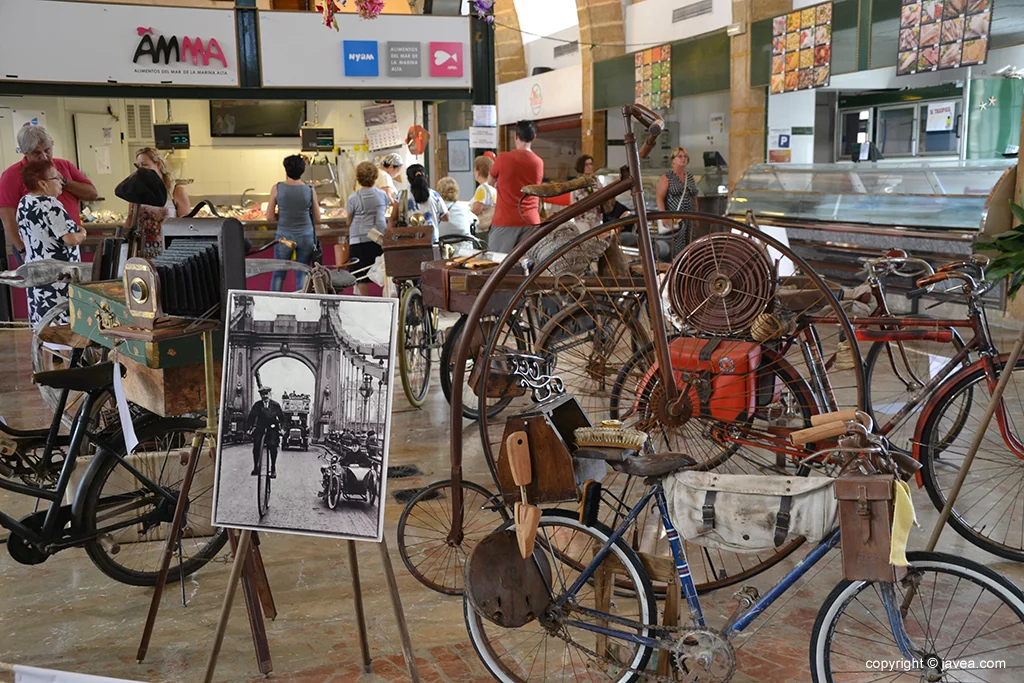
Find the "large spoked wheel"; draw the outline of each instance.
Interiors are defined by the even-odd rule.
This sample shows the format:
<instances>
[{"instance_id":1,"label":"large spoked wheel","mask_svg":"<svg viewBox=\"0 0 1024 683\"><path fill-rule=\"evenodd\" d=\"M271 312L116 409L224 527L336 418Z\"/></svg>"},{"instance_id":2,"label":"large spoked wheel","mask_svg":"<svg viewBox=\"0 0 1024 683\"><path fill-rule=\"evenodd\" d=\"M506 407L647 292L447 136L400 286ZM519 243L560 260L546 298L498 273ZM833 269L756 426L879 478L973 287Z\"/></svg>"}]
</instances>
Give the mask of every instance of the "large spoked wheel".
<instances>
[{"instance_id":1,"label":"large spoked wheel","mask_svg":"<svg viewBox=\"0 0 1024 683\"><path fill-rule=\"evenodd\" d=\"M507 683L531 681L611 681L622 683L638 680L637 671L642 671L653 653L653 648L612 637L604 637L592 631L539 619L517 629L504 629L479 616L464 596L464 613L471 641L486 668L496 679ZM657 605L653 590L639 558L629 546L620 540L611 546L611 553L597 570L614 575L617 588L612 596L602 597L595 588L595 581L585 582L569 604L654 628L657 620ZM540 521L536 543L551 564L552 594L556 602L580 575L580 567L587 567L612 532L606 528L584 526L571 512L547 511ZM595 614L567 607L560 610L567 619L648 635L652 629L608 622ZM515 528L511 522L505 527Z\"/></svg>"},{"instance_id":2,"label":"large spoked wheel","mask_svg":"<svg viewBox=\"0 0 1024 683\"><path fill-rule=\"evenodd\" d=\"M261 437L260 452L260 461L258 466L257 483L257 501L259 518L261 519L268 513L271 488L271 479L270 475L271 459L270 445L267 441L267 436Z\"/></svg>"},{"instance_id":3,"label":"large spoked wheel","mask_svg":"<svg viewBox=\"0 0 1024 683\"><path fill-rule=\"evenodd\" d=\"M423 302L421 291L416 286L408 285L403 288L400 301L399 319L401 328L398 341L399 368L404 392L409 402L416 407L422 406L426 399L429 390L431 365L432 323L429 313Z\"/></svg>"},{"instance_id":4,"label":"large spoked wheel","mask_svg":"<svg viewBox=\"0 0 1024 683\"><path fill-rule=\"evenodd\" d=\"M480 485L467 481L461 483L465 515L462 542L454 546L447 541L451 526L451 480L434 482L420 491L408 502L399 519L397 533L399 553L406 568L420 583L434 591L449 595L461 595L463 591L465 560L480 540L510 519L505 507L499 498Z\"/></svg>"},{"instance_id":5,"label":"large spoked wheel","mask_svg":"<svg viewBox=\"0 0 1024 683\"><path fill-rule=\"evenodd\" d=\"M188 455L197 430L204 426L201 420L174 418L156 420L137 427L139 444L127 460L132 467L151 482L154 488L120 463L114 455L101 449L95 457L103 459L87 487L81 520L85 534L94 538L84 546L92 562L105 574L120 583L141 586L154 586L187 464ZM213 495L213 443L208 438L204 444L190 491L180 542L180 553L174 554L167 581L175 581L196 571L216 555L226 542L226 533L210 526ZM118 455L124 456L123 444Z\"/></svg>"},{"instance_id":6,"label":"large spoked wheel","mask_svg":"<svg viewBox=\"0 0 1024 683\"><path fill-rule=\"evenodd\" d=\"M694 241L673 263L659 301L675 299L678 305L661 311L680 362L673 361L673 375L689 409L681 416L669 416L653 341L643 276L634 267L623 274L596 257L582 272L565 272L563 257L576 249L591 255L617 230L635 225L635 218L600 226L576 238L531 271L497 321L498 333L489 338L483 356L496 366L505 365L511 350L524 347L543 360L541 375L555 375L580 403L592 424L617 418L652 435L656 449L687 453L703 462L703 468L736 473L805 474L811 469L800 462L816 449L791 446L788 434L810 426L810 416L832 410L863 407L863 378L857 345L839 345L840 338L853 339L853 330L835 295L840 289L819 279L802 259L778 241L747 226L716 216L667 212L651 217L708 223L714 234ZM690 549L695 581L701 592L731 584L757 574L789 554L801 541L795 539L772 554L755 556ZM480 427L485 457L494 472L507 417L534 407L530 392L521 394L496 417L482 409ZM635 549L669 557L658 515L652 514L631 542ZM605 487L631 503L642 489L616 473L605 477ZM714 360L694 369L686 363L700 363L699 349L710 344ZM715 388L713 369L728 376L730 381ZM610 526L618 510L608 505L604 519ZM488 383L502 380L487 374L482 396L489 394ZM495 399L480 398L481 407L493 405ZM684 356L685 343L693 350Z\"/></svg>"},{"instance_id":7,"label":"large spoked wheel","mask_svg":"<svg viewBox=\"0 0 1024 683\"><path fill-rule=\"evenodd\" d=\"M486 337L493 333L494 323L493 319L486 319L481 321L474 335L469 358L467 359L465 374L466 380L462 388L463 400L462 415L467 419L476 421L479 416L478 398L468 380L473 370L474 364ZM440 359L440 384L446 400L450 403L452 392L452 372L456 350L465 327L466 316L461 316L449 330L442 347ZM512 399L496 400L488 409L492 418L498 415Z\"/></svg>"},{"instance_id":8,"label":"large spoked wheel","mask_svg":"<svg viewBox=\"0 0 1024 683\"><path fill-rule=\"evenodd\" d=\"M953 529L971 543L995 555L1024 563L1024 418L1024 357L1013 370L1002 398L1002 404L984 434L979 450L955 502L948 520ZM976 437L991 394L984 369L979 367L969 372L950 385L939 385L941 399L921 415L919 426L921 472L924 485L936 509L943 509L953 486L959 475L971 444Z\"/></svg>"},{"instance_id":9,"label":"large spoked wheel","mask_svg":"<svg viewBox=\"0 0 1024 683\"><path fill-rule=\"evenodd\" d=\"M961 337L955 330L951 330L954 339L948 343L916 340L892 342L874 342L870 347L864 360L865 382L865 403L870 409L879 427L883 427L911 401L916 393L965 347ZM886 433L891 445L907 453L913 451L913 439L917 413L912 412L899 423L892 426ZM971 404L967 401L959 419L953 420L949 424L951 431L947 438L956 438L956 434L964 425ZM967 367L971 359L966 358L956 370Z\"/></svg>"},{"instance_id":10,"label":"large spoked wheel","mask_svg":"<svg viewBox=\"0 0 1024 683\"><path fill-rule=\"evenodd\" d=\"M923 670L921 663L906 660L897 646L886 616L879 583L840 581L820 609L811 635L810 656L813 682L845 681L1017 681L1024 663L1024 594L1009 581L982 565L954 556L939 553L907 552L911 567L907 580L895 583L897 604L904 604L910 585L916 588L903 617L905 630L913 645L924 653L921 661L939 665L930 671ZM974 667L960 668L942 662L972 662ZM878 663L897 664L900 668L881 671Z\"/></svg>"}]
</instances>

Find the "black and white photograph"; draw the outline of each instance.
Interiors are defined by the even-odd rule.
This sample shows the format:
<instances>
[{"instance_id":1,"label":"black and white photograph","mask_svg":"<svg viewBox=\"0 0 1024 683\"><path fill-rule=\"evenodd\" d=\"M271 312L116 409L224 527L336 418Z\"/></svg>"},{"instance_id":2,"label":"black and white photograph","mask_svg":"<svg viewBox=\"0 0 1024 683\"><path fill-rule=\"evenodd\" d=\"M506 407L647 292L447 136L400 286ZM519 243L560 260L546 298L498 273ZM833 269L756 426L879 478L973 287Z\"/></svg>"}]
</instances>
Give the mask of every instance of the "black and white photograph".
<instances>
[{"instance_id":1,"label":"black and white photograph","mask_svg":"<svg viewBox=\"0 0 1024 683\"><path fill-rule=\"evenodd\" d=\"M233 291L229 293L229 316L225 340L213 520L217 526L379 541L382 536L391 407L391 384L397 320L397 303L391 299L328 295Z\"/></svg>"}]
</instances>

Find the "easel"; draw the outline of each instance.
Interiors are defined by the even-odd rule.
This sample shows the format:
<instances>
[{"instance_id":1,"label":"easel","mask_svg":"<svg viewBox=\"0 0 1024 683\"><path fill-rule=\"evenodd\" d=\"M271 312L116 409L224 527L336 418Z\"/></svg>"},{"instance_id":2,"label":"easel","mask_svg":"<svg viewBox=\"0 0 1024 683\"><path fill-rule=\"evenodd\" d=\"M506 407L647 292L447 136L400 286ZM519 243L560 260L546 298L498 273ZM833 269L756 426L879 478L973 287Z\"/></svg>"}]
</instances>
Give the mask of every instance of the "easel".
<instances>
[{"instance_id":1,"label":"easel","mask_svg":"<svg viewBox=\"0 0 1024 683\"><path fill-rule=\"evenodd\" d=\"M257 635L258 631L262 634L262 643L266 645L266 635L261 622L257 625L252 618L254 613L258 614L259 606L246 579L254 573L262 576L265 584L265 575L256 545L253 541L255 532L244 528L235 541L235 531L231 532L235 555L219 618L214 641L207 663L204 682L212 683L238 584L241 580L253 630L253 635L259 657L260 641ZM386 540L383 536L378 546L389 594L399 631L404 658L413 683L419 683L420 677ZM364 673L371 673L372 667L361 589L361 583L356 546L354 540L347 540L346 545L352 579L353 595ZM314 268L307 277L306 292L311 289L318 294L334 293L329 274L321 268ZM207 366L207 379L212 382L212 363ZM262 660L260 671L265 674L270 672L262 669ZM209 355L212 359L212 340ZM266 658L269 664L269 648Z\"/></svg>"},{"instance_id":2,"label":"easel","mask_svg":"<svg viewBox=\"0 0 1024 683\"><path fill-rule=\"evenodd\" d=\"M207 410L206 427L197 431L192 442L181 487L157 580L137 654L137 661L141 663L146 656L173 556L180 545L185 507L204 444L208 438L216 443L218 430L216 392L212 329L202 331L204 348L205 382ZM277 614L257 542L241 544L237 537L237 532L229 531L229 539L235 554L235 565L239 567L259 670L266 676L273 668L263 615L273 620ZM233 579L236 583L239 577L232 573ZM182 599L184 604L184 583Z\"/></svg>"}]
</instances>

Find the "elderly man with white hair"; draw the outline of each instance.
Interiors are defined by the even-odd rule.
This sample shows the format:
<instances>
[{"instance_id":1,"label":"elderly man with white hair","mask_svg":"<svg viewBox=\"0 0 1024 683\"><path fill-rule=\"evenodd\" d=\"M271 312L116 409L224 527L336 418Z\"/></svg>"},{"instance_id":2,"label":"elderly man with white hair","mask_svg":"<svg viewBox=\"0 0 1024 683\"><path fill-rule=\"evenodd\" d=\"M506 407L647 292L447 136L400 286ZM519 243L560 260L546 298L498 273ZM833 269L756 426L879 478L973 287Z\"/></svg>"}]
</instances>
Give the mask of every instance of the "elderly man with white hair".
<instances>
[{"instance_id":1,"label":"elderly man with white hair","mask_svg":"<svg viewBox=\"0 0 1024 683\"><path fill-rule=\"evenodd\" d=\"M0 216L7 242L14 246L20 262L25 249L16 218L16 210L22 197L29 193L22 180L22 169L27 163L37 161L50 161L61 175L61 192L58 199L75 223L80 225L80 201L95 200L98 195L95 187L81 171L70 161L53 157L53 140L42 126L26 125L17 132L17 143L25 158L5 170L0 178Z\"/></svg>"}]
</instances>

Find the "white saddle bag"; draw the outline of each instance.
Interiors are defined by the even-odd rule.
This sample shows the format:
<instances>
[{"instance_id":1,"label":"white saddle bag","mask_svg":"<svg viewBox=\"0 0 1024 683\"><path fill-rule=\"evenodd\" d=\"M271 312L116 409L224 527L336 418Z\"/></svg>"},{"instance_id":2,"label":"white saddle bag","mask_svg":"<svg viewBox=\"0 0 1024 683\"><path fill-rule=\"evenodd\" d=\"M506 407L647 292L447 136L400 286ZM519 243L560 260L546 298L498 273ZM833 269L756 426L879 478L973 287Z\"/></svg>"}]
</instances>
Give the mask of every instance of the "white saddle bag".
<instances>
[{"instance_id":1,"label":"white saddle bag","mask_svg":"<svg viewBox=\"0 0 1024 683\"><path fill-rule=\"evenodd\" d=\"M685 540L705 547L742 553L756 553L773 551L785 543L787 538L802 536L813 543L824 539L838 524L838 506L833 487L833 479L819 476L803 477L723 474L712 472L683 471L667 476L663 482L671 520Z\"/></svg>"}]
</instances>

